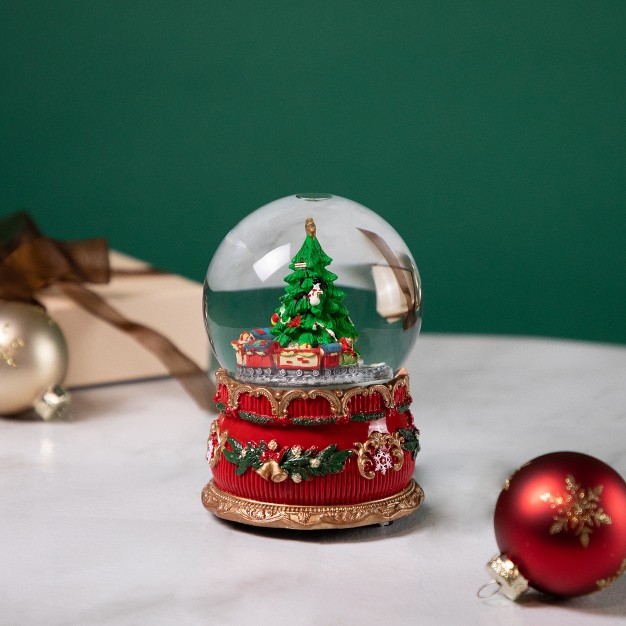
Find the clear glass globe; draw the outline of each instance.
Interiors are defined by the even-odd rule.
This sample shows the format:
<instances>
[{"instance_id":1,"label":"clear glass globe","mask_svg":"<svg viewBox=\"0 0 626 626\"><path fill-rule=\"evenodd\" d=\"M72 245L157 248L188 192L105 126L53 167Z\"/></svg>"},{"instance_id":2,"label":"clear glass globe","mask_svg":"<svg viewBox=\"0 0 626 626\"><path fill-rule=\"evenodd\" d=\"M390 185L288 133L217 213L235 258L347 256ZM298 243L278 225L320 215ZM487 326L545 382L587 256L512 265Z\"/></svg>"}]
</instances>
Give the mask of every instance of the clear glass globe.
<instances>
[{"instance_id":1,"label":"clear glass globe","mask_svg":"<svg viewBox=\"0 0 626 626\"><path fill-rule=\"evenodd\" d=\"M391 379L400 367L419 334L421 323L421 283L413 257L399 234L376 213L350 199L328 194L299 194L278 199L256 210L234 227L220 244L209 266L205 279L203 305L205 323L213 350L220 365L238 380L274 386L335 386L364 384Z\"/></svg>"}]
</instances>

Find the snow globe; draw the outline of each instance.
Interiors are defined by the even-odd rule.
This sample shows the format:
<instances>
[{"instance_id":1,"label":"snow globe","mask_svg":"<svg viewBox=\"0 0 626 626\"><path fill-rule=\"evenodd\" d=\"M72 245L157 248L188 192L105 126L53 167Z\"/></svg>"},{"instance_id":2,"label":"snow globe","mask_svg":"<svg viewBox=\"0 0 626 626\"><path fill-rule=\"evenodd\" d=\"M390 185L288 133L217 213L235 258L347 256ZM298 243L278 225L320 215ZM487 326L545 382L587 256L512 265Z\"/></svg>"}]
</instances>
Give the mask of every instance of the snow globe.
<instances>
[{"instance_id":1,"label":"snow globe","mask_svg":"<svg viewBox=\"0 0 626 626\"><path fill-rule=\"evenodd\" d=\"M420 437L410 410L411 399L408 372L401 366L419 333L421 322L421 283L413 257L399 234L377 214L352 200L328 194L295 194L269 203L249 215L228 233L213 257L206 275L203 303L204 318L211 345L219 364L215 401L219 415L210 428L206 457L214 476L201 493L204 507L221 518L257 526L309 529L337 528L387 523L416 511L424 497L413 476Z\"/></svg>"}]
</instances>

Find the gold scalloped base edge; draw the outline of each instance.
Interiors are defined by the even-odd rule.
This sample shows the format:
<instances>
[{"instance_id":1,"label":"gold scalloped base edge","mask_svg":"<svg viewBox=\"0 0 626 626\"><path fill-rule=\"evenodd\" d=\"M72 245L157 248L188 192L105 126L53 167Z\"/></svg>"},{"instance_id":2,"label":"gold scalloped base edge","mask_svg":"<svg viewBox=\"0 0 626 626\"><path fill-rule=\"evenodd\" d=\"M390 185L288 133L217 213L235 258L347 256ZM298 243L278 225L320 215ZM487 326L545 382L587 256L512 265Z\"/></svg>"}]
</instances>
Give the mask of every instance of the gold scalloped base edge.
<instances>
[{"instance_id":1,"label":"gold scalloped base edge","mask_svg":"<svg viewBox=\"0 0 626 626\"><path fill-rule=\"evenodd\" d=\"M413 478L406 488L394 496L368 502L346 505L312 506L269 503L234 496L217 488L212 479L202 490L202 503L210 512L223 519L255 526L307 530L347 528L378 524L385 524L413 513L420 506L424 499L424 492Z\"/></svg>"}]
</instances>

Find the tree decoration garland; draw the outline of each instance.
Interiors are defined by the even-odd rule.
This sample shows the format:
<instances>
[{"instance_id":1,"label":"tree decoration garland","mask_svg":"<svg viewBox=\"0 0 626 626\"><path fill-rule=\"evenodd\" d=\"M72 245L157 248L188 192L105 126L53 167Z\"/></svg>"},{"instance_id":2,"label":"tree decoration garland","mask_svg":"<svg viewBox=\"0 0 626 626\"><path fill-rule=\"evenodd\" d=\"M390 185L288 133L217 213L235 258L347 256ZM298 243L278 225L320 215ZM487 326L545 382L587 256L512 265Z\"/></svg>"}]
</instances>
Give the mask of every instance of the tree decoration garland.
<instances>
[{"instance_id":1,"label":"tree decoration garland","mask_svg":"<svg viewBox=\"0 0 626 626\"><path fill-rule=\"evenodd\" d=\"M290 420L292 424L299 426L322 426L337 423L345 423L349 420L344 419L343 416L341 418L335 417L328 417L324 418L314 417L295 417Z\"/></svg>"},{"instance_id":2,"label":"tree decoration garland","mask_svg":"<svg viewBox=\"0 0 626 626\"><path fill-rule=\"evenodd\" d=\"M292 424L302 426L322 426L338 422L340 418L334 417L294 417L289 419ZM385 411L354 413L344 420L340 420L344 423L352 422L367 422L379 420L385 417ZM270 417L258 414L250 411L238 410L237 413L240 419L254 423L263 424L267 424L275 421Z\"/></svg>"},{"instance_id":3,"label":"tree decoration garland","mask_svg":"<svg viewBox=\"0 0 626 626\"><path fill-rule=\"evenodd\" d=\"M254 423L263 424L271 423L273 421L271 417L260 415L251 411L247 411L239 410L238 414L241 419Z\"/></svg>"},{"instance_id":4,"label":"tree decoration garland","mask_svg":"<svg viewBox=\"0 0 626 626\"><path fill-rule=\"evenodd\" d=\"M409 452L415 458L420 449L419 438L419 430L413 427L399 429L394 434L376 432L372 432L365 443L355 443L355 449L338 450L337 444L331 444L321 451L315 446L305 449L299 445L280 448L276 440L242 443L219 429L218 419L211 425L211 435L208 441L207 460L212 468L216 466L222 455L236 466L235 472L239 477L251 468L264 479L274 482L282 482L288 478L297 483L314 478L341 472L350 456L356 455L360 474L366 479L373 479L377 473L386 474L388 470L398 471L402 468L404 461L403 451ZM224 448L228 442L230 450Z\"/></svg>"},{"instance_id":5,"label":"tree decoration garland","mask_svg":"<svg viewBox=\"0 0 626 626\"><path fill-rule=\"evenodd\" d=\"M401 413L406 412L409 408L412 401L411 397L408 400L403 403L397 405L396 410Z\"/></svg>"},{"instance_id":6,"label":"tree decoration garland","mask_svg":"<svg viewBox=\"0 0 626 626\"><path fill-rule=\"evenodd\" d=\"M331 444L318 453L316 448L311 448L304 450L299 446L294 446L286 450L281 461L283 468L288 472L291 479L296 483L316 477L340 472L343 468L347 459L353 454L352 450L337 451L337 444Z\"/></svg>"},{"instance_id":7,"label":"tree decoration garland","mask_svg":"<svg viewBox=\"0 0 626 626\"><path fill-rule=\"evenodd\" d=\"M370 412L354 413L350 415L350 420L356 422L366 422L379 420L384 418L386 414L384 410L380 410L382 411Z\"/></svg>"},{"instance_id":8,"label":"tree decoration garland","mask_svg":"<svg viewBox=\"0 0 626 626\"><path fill-rule=\"evenodd\" d=\"M296 483L316 477L340 472L344 467L346 460L353 454L352 450L337 451L337 444L332 444L320 451L314 447L305 450L300 446L287 447L279 450L276 440L267 441L261 440L258 445L248 441L245 446L232 437L228 437L228 442L233 450L223 450L224 457L236 466L235 474L241 475L251 468L264 479L276 482L281 482L289 478Z\"/></svg>"}]
</instances>

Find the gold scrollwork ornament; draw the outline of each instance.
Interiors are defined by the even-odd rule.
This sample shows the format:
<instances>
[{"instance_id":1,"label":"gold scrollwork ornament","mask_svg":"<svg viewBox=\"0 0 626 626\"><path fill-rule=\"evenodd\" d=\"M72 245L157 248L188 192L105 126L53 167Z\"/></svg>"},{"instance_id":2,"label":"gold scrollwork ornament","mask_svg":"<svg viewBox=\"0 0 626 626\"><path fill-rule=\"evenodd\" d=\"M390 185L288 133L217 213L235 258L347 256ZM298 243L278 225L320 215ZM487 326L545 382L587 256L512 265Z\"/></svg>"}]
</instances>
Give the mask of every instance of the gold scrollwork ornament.
<instances>
[{"instance_id":1,"label":"gold scrollwork ornament","mask_svg":"<svg viewBox=\"0 0 626 626\"><path fill-rule=\"evenodd\" d=\"M210 435L207 442L209 465L211 468L215 468L220 460L225 446L228 439L228 432L227 430L222 433L219 426L219 420L215 419L212 423L210 429ZM212 453L211 450L211 446L213 446Z\"/></svg>"},{"instance_id":2,"label":"gold scrollwork ornament","mask_svg":"<svg viewBox=\"0 0 626 626\"><path fill-rule=\"evenodd\" d=\"M378 472L385 474L388 468L398 472L402 468L404 461L404 453L402 449L403 438L397 433L392 434L388 433L375 432L371 433L366 442L362 443L358 442L354 444L357 457L357 465L361 476L371 481Z\"/></svg>"},{"instance_id":3,"label":"gold scrollwork ornament","mask_svg":"<svg viewBox=\"0 0 626 626\"><path fill-rule=\"evenodd\" d=\"M401 387L405 387L409 395L409 376L405 369L401 369L395 379L385 384L377 384L366 387L356 387L345 390L339 389L323 389L317 388L311 389L297 388L284 391L252 384L243 384L229 377L226 371L220 368L216 375L218 385L224 385L228 393L228 408L237 410L239 406L239 399L242 394L247 394L254 397L265 397L270 403L272 416L281 420L287 419L290 404L295 400L307 400L319 397L326 399L329 403L332 416L349 416L348 404L353 397L359 395L367 396L375 393L379 393L386 408L395 408L395 393Z\"/></svg>"}]
</instances>

